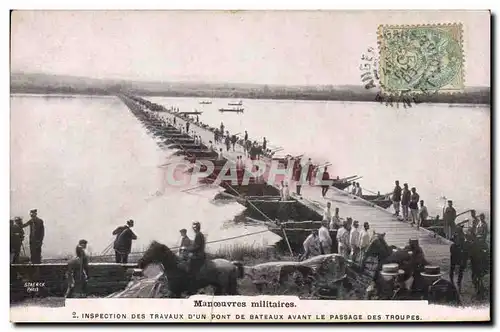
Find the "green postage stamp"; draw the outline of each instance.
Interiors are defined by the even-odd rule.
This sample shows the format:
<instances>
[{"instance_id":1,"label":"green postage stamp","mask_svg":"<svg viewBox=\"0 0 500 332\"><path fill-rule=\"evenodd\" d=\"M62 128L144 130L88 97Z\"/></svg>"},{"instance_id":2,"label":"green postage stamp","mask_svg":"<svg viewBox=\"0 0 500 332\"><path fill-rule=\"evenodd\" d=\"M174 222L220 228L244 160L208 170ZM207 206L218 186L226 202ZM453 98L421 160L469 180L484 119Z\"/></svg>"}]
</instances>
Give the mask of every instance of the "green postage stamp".
<instances>
[{"instance_id":1,"label":"green postage stamp","mask_svg":"<svg viewBox=\"0 0 500 332\"><path fill-rule=\"evenodd\" d=\"M414 93L423 92L458 92L463 90L464 82L464 60L462 42L462 24L427 24L425 25L379 25L378 38L380 53L380 65L381 87L384 93L399 93L409 92Z\"/></svg>"}]
</instances>

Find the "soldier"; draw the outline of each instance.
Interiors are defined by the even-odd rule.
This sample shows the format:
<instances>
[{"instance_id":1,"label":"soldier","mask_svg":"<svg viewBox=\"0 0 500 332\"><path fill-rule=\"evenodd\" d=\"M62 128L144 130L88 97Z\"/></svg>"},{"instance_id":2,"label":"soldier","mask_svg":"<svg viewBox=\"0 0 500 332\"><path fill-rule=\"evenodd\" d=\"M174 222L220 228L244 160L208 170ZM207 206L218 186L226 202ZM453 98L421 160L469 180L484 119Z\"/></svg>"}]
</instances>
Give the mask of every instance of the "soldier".
<instances>
[{"instance_id":1,"label":"soldier","mask_svg":"<svg viewBox=\"0 0 500 332\"><path fill-rule=\"evenodd\" d=\"M186 260L187 258L187 253L188 255L187 249L191 246L192 242L190 238L187 235L187 230L185 229L181 229L180 231L181 237L179 247L178 254L182 259Z\"/></svg>"},{"instance_id":2,"label":"soldier","mask_svg":"<svg viewBox=\"0 0 500 332\"><path fill-rule=\"evenodd\" d=\"M422 272L427 264L424 253L422 249L419 244L419 239L409 239L409 245L404 248L411 253L411 262L413 270L414 285L422 285L420 272ZM417 291L423 291L422 287L417 287Z\"/></svg>"},{"instance_id":3,"label":"soldier","mask_svg":"<svg viewBox=\"0 0 500 332\"><path fill-rule=\"evenodd\" d=\"M134 220L128 220L126 225L117 227L112 234L117 236L114 242L115 258L116 263L122 263L126 264L128 261L128 256L131 251L132 241L137 239L136 234L131 230L134 225Z\"/></svg>"},{"instance_id":4,"label":"soldier","mask_svg":"<svg viewBox=\"0 0 500 332\"><path fill-rule=\"evenodd\" d=\"M486 247L486 242L488 234L489 233L487 223L486 225L485 214L483 213L482 212L479 216L480 221L477 227L476 232L476 237L478 241L478 243L484 247L485 245Z\"/></svg>"},{"instance_id":5,"label":"soldier","mask_svg":"<svg viewBox=\"0 0 500 332\"><path fill-rule=\"evenodd\" d=\"M351 250L351 260L355 262L359 261L360 247L360 232L358 228L360 223L356 220L353 221L353 226L350 232L349 237L349 242Z\"/></svg>"},{"instance_id":6,"label":"soldier","mask_svg":"<svg viewBox=\"0 0 500 332\"><path fill-rule=\"evenodd\" d=\"M24 238L24 231L22 225L22 219L19 217L15 217L14 220L11 220L10 229L10 241L11 247L10 251L11 255L11 264L15 264L19 262L19 258L22 245Z\"/></svg>"},{"instance_id":7,"label":"soldier","mask_svg":"<svg viewBox=\"0 0 500 332\"><path fill-rule=\"evenodd\" d=\"M338 230L337 235L338 250L338 254L342 256L347 259L349 258L350 250L349 235L350 237L350 225L349 220L350 222L351 218L347 218L347 220L343 222L343 223L342 227Z\"/></svg>"},{"instance_id":8,"label":"soldier","mask_svg":"<svg viewBox=\"0 0 500 332\"><path fill-rule=\"evenodd\" d=\"M402 193L401 204L403 215L403 219L404 221L408 221L409 217L409 205L411 197L411 193L408 187L408 183L404 183Z\"/></svg>"},{"instance_id":9,"label":"soldier","mask_svg":"<svg viewBox=\"0 0 500 332\"><path fill-rule=\"evenodd\" d=\"M450 247L450 263L449 278L452 283L454 282L454 273L457 266L459 270L458 275L457 285L460 293L461 291L461 286L464 272L466 268L467 264L468 256L466 248L466 239L465 235L463 231L463 226L457 226L452 239L453 243Z\"/></svg>"},{"instance_id":10,"label":"soldier","mask_svg":"<svg viewBox=\"0 0 500 332\"><path fill-rule=\"evenodd\" d=\"M45 233L44 225L44 221L37 216L37 209L30 210L30 219L26 223L22 225L23 228L29 226L30 228L30 234L29 241L30 249L31 263L36 264L41 264L41 253L43 241Z\"/></svg>"},{"instance_id":11,"label":"soldier","mask_svg":"<svg viewBox=\"0 0 500 332\"><path fill-rule=\"evenodd\" d=\"M395 182L395 187L393 191L392 197L393 205L395 211L394 215L399 217L401 199L402 191L401 186L400 188L399 182L397 179Z\"/></svg>"},{"instance_id":12,"label":"soldier","mask_svg":"<svg viewBox=\"0 0 500 332\"><path fill-rule=\"evenodd\" d=\"M331 206L331 202L327 202L327 206L323 214L323 221L325 221L328 223L328 227L332 221L332 215Z\"/></svg>"},{"instance_id":13,"label":"soldier","mask_svg":"<svg viewBox=\"0 0 500 332\"><path fill-rule=\"evenodd\" d=\"M360 253L361 259L362 261L365 256L365 254L369 246L371 240L371 236L372 232L370 231L370 227L369 222L364 222L363 229L360 233Z\"/></svg>"},{"instance_id":14,"label":"soldier","mask_svg":"<svg viewBox=\"0 0 500 332\"><path fill-rule=\"evenodd\" d=\"M417 265L422 265L421 267L423 270L423 267L426 263L424 253L422 249L419 244L419 240L417 239L409 239L409 244L405 248L405 250L408 250L412 252L412 256L414 261Z\"/></svg>"},{"instance_id":15,"label":"soldier","mask_svg":"<svg viewBox=\"0 0 500 332\"><path fill-rule=\"evenodd\" d=\"M235 150L235 145L237 141L238 140L236 135L233 134L231 137L231 142L233 153Z\"/></svg>"},{"instance_id":16,"label":"soldier","mask_svg":"<svg viewBox=\"0 0 500 332\"><path fill-rule=\"evenodd\" d=\"M436 304L445 304L460 305L460 297L458 292L453 283L447 280L441 278L442 274L439 266L425 266L425 270L421 274L424 280L426 286L426 296L429 303Z\"/></svg>"},{"instance_id":17,"label":"soldier","mask_svg":"<svg viewBox=\"0 0 500 332\"><path fill-rule=\"evenodd\" d=\"M330 254L332 251L332 247L331 249L332 244L332 240L329 233L328 226L329 222L326 220L322 220L322 225L319 229L318 234L321 252L321 254Z\"/></svg>"},{"instance_id":18,"label":"soldier","mask_svg":"<svg viewBox=\"0 0 500 332\"><path fill-rule=\"evenodd\" d=\"M294 181L296 181L296 191L297 195L301 196L302 178L302 167L299 162L299 164L296 164L296 167L294 173Z\"/></svg>"},{"instance_id":19,"label":"soldier","mask_svg":"<svg viewBox=\"0 0 500 332\"><path fill-rule=\"evenodd\" d=\"M201 231L201 224L198 222L193 222L192 228L195 233L195 236L192 245L189 249L191 256L189 267L189 271L194 277L203 265L206 257L205 254L205 238Z\"/></svg>"},{"instance_id":20,"label":"soldier","mask_svg":"<svg viewBox=\"0 0 500 332\"><path fill-rule=\"evenodd\" d=\"M447 239L451 239L452 236L454 232L455 225L456 211L453 206L453 202L450 200L448 200L448 206L445 210L443 215L444 229L445 234Z\"/></svg>"},{"instance_id":21,"label":"soldier","mask_svg":"<svg viewBox=\"0 0 500 332\"><path fill-rule=\"evenodd\" d=\"M301 260L305 260L309 258L309 257L313 257L319 255L320 253L320 246L318 234L318 230L312 230L311 233L306 239L303 243L304 253L301 258Z\"/></svg>"},{"instance_id":22,"label":"soldier","mask_svg":"<svg viewBox=\"0 0 500 332\"><path fill-rule=\"evenodd\" d=\"M76 257L72 259L68 262L68 266L67 277L68 287L65 296L67 298L73 297L76 288L80 291L82 297L86 297L87 289L87 283L89 275L89 265L88 258L86 254L87 240L81 239L75 249Z\"/></svg>"},{"instance_id":23,"label":"soldier","mask_svg":"<svg viewBox=\"0 0 500 332\"><path fill-rule=\"evenodd\" d=\"M342 224L340 218L339 213L339 209L337 206L335 209L335 213L333 217L332 216L330 224L329 226L330 230L335 230L342 226L340 225Z\"/></svg>"}]
</instances>

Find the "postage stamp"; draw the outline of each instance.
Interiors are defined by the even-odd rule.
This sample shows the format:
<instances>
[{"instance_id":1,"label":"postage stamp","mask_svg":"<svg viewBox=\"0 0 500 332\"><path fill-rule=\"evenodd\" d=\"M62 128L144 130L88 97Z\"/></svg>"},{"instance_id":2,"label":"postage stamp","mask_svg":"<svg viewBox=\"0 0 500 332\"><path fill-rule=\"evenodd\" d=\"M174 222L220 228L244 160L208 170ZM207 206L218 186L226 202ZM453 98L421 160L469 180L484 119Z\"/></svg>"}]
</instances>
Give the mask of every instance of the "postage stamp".
<instances>
[{"instance_id":1,"label":"postage stamp","mask_svg":"<svg viewBox=\"0 0 500 332\"><path fill-rule=\"evenodd\" d=\"M420 25L379 25L378 37L380 56L380 64L381 86L382 90L387 93L393 93L403 91L413 92L432 91L447 92L462 91L464 87L464 56L463 51L462 24L424 24Z\"/></svg>"},{"instance_id":2,"label":"postage stamp","mask_svg":"<svg viewBox=\"0 0 500 332\"><path fill-rule=\"evenodd\" d=\"M12 322L232 323L283 322L291 323L424 322L490 321L491 213L489 38L472 37L489 33L489 12L418 12L268 11L217 12L203 11L12 11L12 27L10 119L10 313ZM411 23L417 15L422 25L378 25L382 22ZM431 24L436 19L462 23L443 25ZM464 46L469 65L464 73Z\"/></svg>"}]
</instances>

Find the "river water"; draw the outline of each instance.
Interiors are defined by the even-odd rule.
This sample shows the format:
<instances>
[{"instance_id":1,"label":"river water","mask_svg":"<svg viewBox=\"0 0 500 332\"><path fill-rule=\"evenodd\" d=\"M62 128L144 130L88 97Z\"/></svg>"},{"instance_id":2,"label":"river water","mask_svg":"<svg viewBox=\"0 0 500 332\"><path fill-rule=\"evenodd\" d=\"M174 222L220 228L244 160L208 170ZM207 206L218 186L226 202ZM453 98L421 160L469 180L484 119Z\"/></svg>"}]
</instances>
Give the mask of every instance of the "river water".
<instances>
[{"instance_id":1,"label":"river water","mask_svg":"<svg viewBox=\"0 0 500 332\"><path fill-rule=\"evenodd\" d=\"M220 204L211 201L218 189L203 189L185 192L169 187L161 197L154 194L164 189L160 166L172 153L160 149L124 104L114 97L68 97L11 95L11 216L19 215L27 219L30 209L37 208L46 225L43 258L69 255L80 238L88 239L91 253L100 254L112 240L111 231L130 218L136 221L135 230L139 237L132 250L142 250L153 239L169 245L176 245L180 228L189 228L193 220L200 220L209 241L265 230L262 226L231 223L232 218L244 209L236 203ZM245 114L221 113L216 110L228 104L228 99L212 99L212 105L200 105L197 98L171 98L153 97L148 99L166 106L180 107L181 111L202 110L200 121L216 126L222 121L231 133L248 131L251 139L260 140L265 136L271 146L282 146L287 153L298 155L304 153L318 162L331 161L330 174L337 176L362 175L361 186L366 190L390 192L396 179L415 187L433 215L439 213L443 205L442 196L453 199L458 212L471 208L488 213L490 204L490 107L434 105L419 105L409 109L395 108L373 103L261 100L243 100ZM212 245L208 248L213 251L222 245L244 243L255 245L270 244L280 239L270 232Z\"/></svg>"}]
</instances>

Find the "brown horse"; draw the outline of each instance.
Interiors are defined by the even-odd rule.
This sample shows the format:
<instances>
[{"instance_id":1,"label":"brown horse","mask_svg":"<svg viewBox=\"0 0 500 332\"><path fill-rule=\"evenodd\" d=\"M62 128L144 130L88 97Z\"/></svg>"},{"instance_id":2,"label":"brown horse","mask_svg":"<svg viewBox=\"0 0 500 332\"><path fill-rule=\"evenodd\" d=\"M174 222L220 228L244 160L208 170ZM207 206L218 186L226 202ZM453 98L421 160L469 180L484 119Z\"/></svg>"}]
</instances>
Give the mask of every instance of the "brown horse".
<instances>
[{"instance_id":1,"label":"brown horse","mask_svg":"<svg viewBox=\"0 0 500 332\"><path fill-rule=\"evenodd\" d=\"M171 297L179 298L185 293L192 295L196 293L199 289L209 286L213 286L215 295L237 295L237 279L243 277L243 265L239 262L233 262L223 259L206 260L196 275L191 274L183 267L178 258L166 245L153 241L140 260L138 264L141 269L145 268L148 264L155 263L159 263L163 265L164 271L168 281L167 287Z\"/></svg>"}]
</instances>

